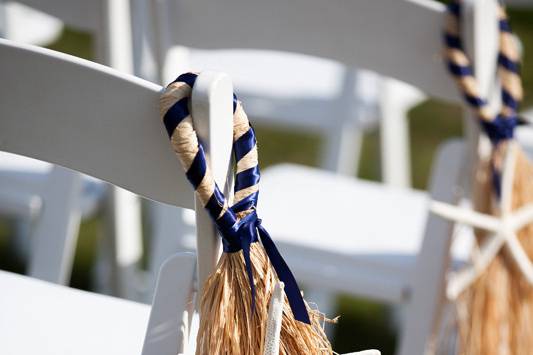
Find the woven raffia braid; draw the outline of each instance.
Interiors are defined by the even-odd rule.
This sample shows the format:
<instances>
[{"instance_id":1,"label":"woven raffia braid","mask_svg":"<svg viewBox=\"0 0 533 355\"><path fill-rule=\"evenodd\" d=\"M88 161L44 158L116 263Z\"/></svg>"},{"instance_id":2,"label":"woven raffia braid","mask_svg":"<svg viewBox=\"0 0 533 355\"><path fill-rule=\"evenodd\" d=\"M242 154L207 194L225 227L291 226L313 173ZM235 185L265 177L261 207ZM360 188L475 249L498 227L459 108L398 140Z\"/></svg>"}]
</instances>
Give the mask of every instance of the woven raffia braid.
<instances>
[{"instance_id":1,"label":"woven raffia braid","mask_svg":"<svg viewBox=\"0 0 533 355\"><path fill-rule=\"evenodd\" d=\"M509 140L513 138L513 131L518 122L517 112L523 93L519 74L520 64L520 57L516 39L512 33L504 7L499 8L499 22L500 34L499 39L498 72L501 85L502 109L498 115L494 115L489 111L487 101L479 95L479 89L468 58L464 51L461 39L461 1L451 1L445 31L446 55L448 67L464 97L466 102L478 118L482 128L494 144L491 161L480 160L475 173L473 199L476 210L497 215L499 211L498 199L500 191L502 162L509 146ZM459 347L462 354L475 354L494 355L505 354L522 355L533 354L533 290L508 256L501 252L494 260L487 270L457 301L459 332ZM513 186L513 210L533 201L533 167L520 149L512 149L508 154L517 154ZM530 259L533 257L533 226L529 225L519 232L518 237ZM487 236L476 230L476 237L480 243Z\"/></svg>"},{"instance_id":2,"label":"woven raffia braid","mask_svg":"<svg viewBox=\"0 0 533 355\"><path fill-rule=\"evenodd\" d=\"M233 354L254 355L262 354L267 323L268 306L275 285L281 277L285 284L296 284L291 273L281 269L286 266L270 238L257 219L255 210L259 186L258 156L254 133L240 102L234 99L233 137L236 166L235 191L233 202L230 206L216 184L206 163L202 146L198 140L189 111L188 103L196 74L189 73L181 76L167 87L161 96L160 113L170 138L171 144L199 198L213 219L222 237L225 250L214 272L206 281L200 303L200 324L197 340L197 354ZM333 354L332 350L321 326L325 318L317 311L311 310L306 303L302 303L305 313L299 312L300 322L295 317L299 304L293 300L301 295L294 296L294 288L290 298L285 297L281 335L280 354ZM238 227L249 220L255 223L252 227L260 231L260 241L243 241L242 249L236 236L242 236ZM281 268L275 269L270 261L270 255L274 255L277 264L283 261ZM278 270L285 271L283 278Z\"/></svg>"}]
</instances>

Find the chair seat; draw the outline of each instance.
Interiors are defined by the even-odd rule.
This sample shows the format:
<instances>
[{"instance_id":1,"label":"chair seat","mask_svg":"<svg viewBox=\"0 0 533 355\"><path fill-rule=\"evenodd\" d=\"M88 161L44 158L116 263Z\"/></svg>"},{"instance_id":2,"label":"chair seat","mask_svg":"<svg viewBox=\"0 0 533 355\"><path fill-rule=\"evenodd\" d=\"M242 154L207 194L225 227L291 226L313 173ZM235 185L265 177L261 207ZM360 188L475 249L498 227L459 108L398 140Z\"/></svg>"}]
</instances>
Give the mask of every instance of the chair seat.
<instances>
[{"instance_id":1,"label":"chair seat","mask_svg":"<svg viewBox=\"0 0 533 355\"><path fill-rule=\"evenodd\" d=\"M107 296L91 293L49 283L16 274L0 271L0 341L2 354L7 355L29 354L52 355L92 355L97 354L108 355L140 355L148 321L150 306Z\"/></svg>"},{"instance_id":2,"label":"chair seat","mask_svg":"<svg viewBox=\"0 0 533 355\"><path fill-rule=\"evenodd\" d=\"M281 165L266 170L262 176L259 209L260 216L299 280L304 284L318 284L322 287L390 302L405 300L417 257L420 250L427 219L428 195L420 191L388 187L384 185L343 176L308 167L292 165ZM459 238L453 248L453 257L465 261L472 242L467 238Z\"/></svg>"},{"instance_id":3,"label":"chair seat","mask_svg":"<svg viewBox=\"0 0 533 355\"><path fill-rule=\"evenodd\" d=\"M345 79L346 67L334 61L298 54L260 50L199 50L195 49L190 51L191 70L212 70L226 72L232 77L236 92L244 103L247 113L254 117L254 122L274 123L308 129L329 129L334 121L355 120L364 127L375 125L378 116L376 108L380 83L379 76L372 72L363 70L357 71L357 81L355 72L350 72ZM343 94L343 85L351 86L351 93ZM352 82L346 84L346 79Z\"/></svg>"},{"instance_id":4,"label":"chair seat","mask_svg":"<svg viewBox=\"0 0 533 355\"><path fill-rule=\"evenodd\" d=\"M26 211L36 211L30 206L24 207L25 202L32 201L31 195L38 196L42 193L47 176L51 172L53 165L39 160L5 152L0 152L0 204L16 204L21 206L15 210ZM89 216L93 214L105 190L104 184L99 180L83 174L83 197L81 201L81 208L83 216ZM4 206L0 211L4 210L8 211L10 209Z\"/></svg>"}]
</instances>

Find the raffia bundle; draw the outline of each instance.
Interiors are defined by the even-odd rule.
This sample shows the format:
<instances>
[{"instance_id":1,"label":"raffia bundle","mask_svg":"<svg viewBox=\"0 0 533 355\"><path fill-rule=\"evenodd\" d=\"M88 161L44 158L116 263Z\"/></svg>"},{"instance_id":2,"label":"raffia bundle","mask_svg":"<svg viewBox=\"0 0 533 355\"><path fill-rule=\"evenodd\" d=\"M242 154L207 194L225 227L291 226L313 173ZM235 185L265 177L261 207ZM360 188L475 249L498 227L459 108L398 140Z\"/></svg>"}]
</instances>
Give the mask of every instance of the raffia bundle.
<instances>
[{"instance_id":1,"label":"raffia bundle","mask_svg":"<svg viewBox=\"0 0 533 355\"><path fill-rule=\"evenodd\" d=\"M317 311L311 310L302 297L295 279L256 214L259 180L257 148L254 132L240 103L234 98L234 127L233 148L236 164L234 203L230 206L214 181L206 162L202 146L198 140L188 108L188 100L197 75L189 73L181 75L164 90L160 102L161 114L174 150L179 158L188 178L216 225L223 242L224 251L214 272L206 281L200 303L200 324L197 340L197 355L221 354L246 355L262 355L265 338L269 302L278 279L284 282L286 292L281 333L280 354L333 354L331 347L321 326L324 316Z\"/></svg>"},{"instance_id":2,"label":"raffia bundle","mask_svg":"<svg viewBox=\"0 0 533 355\"><path fill-rule=\"evenodd\" d=\"M449 6L449 13L445 35L448 66L465 98L480 120L481 126L492 142L493 151L489 161L479 160L475 171L473 195L474 206L477 211L499 215L499 201L504 160L507 154L515 154L514 175L512 194L512 209L515 210L533 201L533 167L522 151L512 139L514 129L519 120L517 115L518 105L522 97L522 89L519 73L520 59L516 41L510 29L505 10L500 7L499 22L500 31L499 76L502 87L502 99L503 105L500 113L495 116L489 112L486 101L480 97L476 81L472 74L469 60L464 51L460 37L460 27L461 5L460 1L453 1ZM502 249L486 270L456 301L458 306L459 343L460 353L464 354L503 355L524 355L533 354L533 288L518 269L515 262ZM529 258L533 259L533 225L529 224L518 232L518 239ZM482 243L486 235L480 231L476 231L477 242Z\"/></svg>"}]
</instances>

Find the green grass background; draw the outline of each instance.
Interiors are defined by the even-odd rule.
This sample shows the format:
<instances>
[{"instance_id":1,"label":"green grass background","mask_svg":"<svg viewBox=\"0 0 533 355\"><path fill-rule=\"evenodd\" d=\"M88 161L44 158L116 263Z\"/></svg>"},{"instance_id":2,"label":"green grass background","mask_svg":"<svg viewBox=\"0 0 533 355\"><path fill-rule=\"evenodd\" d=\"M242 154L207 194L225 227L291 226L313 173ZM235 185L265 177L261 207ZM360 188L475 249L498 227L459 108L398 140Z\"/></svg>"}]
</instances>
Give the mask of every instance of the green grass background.
<instances>
[{"instance_id":1,"label":"green grass background","mask_svg":"<svg viewBox=\"0 0 533 355\"><path fill-rule=\"evenodd\" d=\"M391 313L387 307L369 301L341 295L337 312L342 317L335 329L335 350L342 353L367 348L379 348L384 355L392 355L396 344L397 335L390 319ZM430 99L413 108L409 113L413 186L421 189L425 188L432 159L437 146L448 138L461 136L462 124L461 109L457 106ZM318 135L287 132L265 127L257 127L258 140L260 144L260 164L264 167L283 162L288 162L316 166L322 142ZM91 289L90 271L95 258L98 239L102 237L101 218L98 216L82 223L72 278L72 286L84 289ZM526 94L523 107L533 106L533 10L509 10L513 28L522 40L525 51L522 71L522 75ZM93 59L91 37L87 34L66 28L58 40L48 46L49 48L68 53L87 59ZM379 132L367 134L364 140L359 176L371 180L380 180L379 141ZM1 220L0 225L0 268L24 273L24 261L11 252L10 238L13 234L13 221Z\"/></svg>"}]
</instances>

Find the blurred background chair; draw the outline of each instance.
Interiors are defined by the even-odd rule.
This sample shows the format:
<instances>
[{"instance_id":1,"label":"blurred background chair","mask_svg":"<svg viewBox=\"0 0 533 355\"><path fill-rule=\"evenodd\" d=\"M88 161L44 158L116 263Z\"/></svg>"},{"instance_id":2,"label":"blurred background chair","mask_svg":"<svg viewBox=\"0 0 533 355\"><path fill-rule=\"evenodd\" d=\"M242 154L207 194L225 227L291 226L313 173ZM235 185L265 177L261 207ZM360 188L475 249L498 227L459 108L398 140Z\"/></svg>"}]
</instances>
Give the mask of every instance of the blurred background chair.
<instances>
[{"instance_id":1,"label":"blurred background chair","mask_svg":"<svg viewBox=\"0 0 533 355\"><path fill-rule=\"evenodd\" d=\"M234 80L237 92L254 124L272 127L285 131L295 130L318 133L324 140L319 164L323 169L342 174L353 175L357 173L363 134L381 125L382 163L385 181L392 185L405 187L410 185L408 134L406 115L409 108L422 100L423 95L413 87L393 79L384 79L371 71L353 69L353 63L345 65L336 61L303 54L300 48L279 47L277 36L265 33L260 36L253 34L244 42L238 44L214 32L208 41L217 42L215 51L202 39L189 41L186 48L181 41L183 28L187 31L187 23L195 23L203 16L187 3L173 0L158 1L136 0L131 5L137 8L132 15L141 14L141 18L133 17L132 27L135 38L146 38L142 41L134 41L135 71L149 80L168 82L182 72L193 70L216 70L229 73ZM153 276L158 266L173 250L194 247L192 240L194 224L191 216L185 215L179 220L174 217L180 212L170 210L166 207L154 205L151 209L158 211L153 219L157 228L152 236L149 270ZM239 19L247 16L247 12L238 10L228 17L210 19L212 26L224 28L227 23L239 23ZM330 296L309 288L309 296L320 301L322 308L331 310L333 303ZM288 22L279 26L278 31L294 35L294 26ZM181 242L167 237L173 229L184 231ZM339 52L341 44L331 45L331 50ZM256 3L248 11L259 11ZM320 13L319 8L311 8L309 12ZM323 36L328 37L330 30L324 29ZM255 44L254 38L262 38Z\"/></svg>"}]
</instances>

